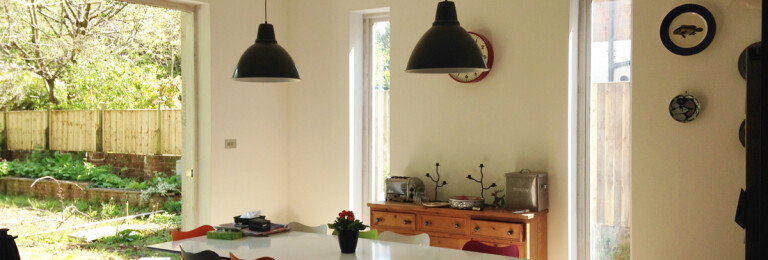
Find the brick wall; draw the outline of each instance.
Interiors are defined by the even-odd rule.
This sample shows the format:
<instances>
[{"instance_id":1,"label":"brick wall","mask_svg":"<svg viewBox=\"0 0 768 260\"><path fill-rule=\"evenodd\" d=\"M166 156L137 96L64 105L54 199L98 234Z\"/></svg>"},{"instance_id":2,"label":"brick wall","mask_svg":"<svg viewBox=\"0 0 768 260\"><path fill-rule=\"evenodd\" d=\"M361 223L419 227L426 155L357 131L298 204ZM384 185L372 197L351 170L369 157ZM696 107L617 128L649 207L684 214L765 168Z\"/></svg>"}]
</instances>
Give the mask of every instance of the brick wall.
<instances>
[{"instance_id":1,"label":"brick wall","mask_svg":"<svg viewBox=\"0 0 768 260\"><path fill-rule=\"evenodd\" d=\"M139 178L146 180L153 178L156 172L162 172L169 176L174 175L176 170L176 161L182 158L181 156L173 155L148 155L128 154L106 153L88 152L84 154L87 161L91 162L98 166L107 165L112 165L114 172L120 176L126 178ZM2 151L2 158L9 160L23 160L33 151L25 150L15 150L13 151ZM75 155L79 152L74 152L60 151L64 153L70 153Z\"/></svg>"}]
</instances>

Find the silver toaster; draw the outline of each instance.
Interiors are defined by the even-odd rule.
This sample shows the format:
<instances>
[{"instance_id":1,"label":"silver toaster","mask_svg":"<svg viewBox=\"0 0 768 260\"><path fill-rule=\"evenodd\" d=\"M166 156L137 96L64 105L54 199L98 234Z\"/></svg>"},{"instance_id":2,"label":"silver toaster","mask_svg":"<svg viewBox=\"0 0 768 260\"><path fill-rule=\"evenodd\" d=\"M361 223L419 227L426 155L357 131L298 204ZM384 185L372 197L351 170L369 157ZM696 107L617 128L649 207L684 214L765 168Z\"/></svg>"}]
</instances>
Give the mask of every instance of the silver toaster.
<instances>
[{"instance_id":1,"label":"silver toaster","mask_svg":"<svg viewBox=\"0 0 768 260\"><path fill-rule=\"evenodd\" d=\"M524 172L520 172L506 173L506 182L505 209L517 211L522 210L528 210L532 212L537 212L547 210L549 202L548 195L548 180L547 173L542 173Z\"/></svg>"},{"instance_id":2,"label":"silver toaster","mask_svg":"<svg viewBox=\"0 0 768 260\"><path fill-rule=\"evenodd\" d=\"M386 201L393 201L408 202L413 201L417 194L424 194L425 189L424 184L420 179L414 177L396 176L392 176L387 178L386 183Z\"/></svg>"}]
</instances>

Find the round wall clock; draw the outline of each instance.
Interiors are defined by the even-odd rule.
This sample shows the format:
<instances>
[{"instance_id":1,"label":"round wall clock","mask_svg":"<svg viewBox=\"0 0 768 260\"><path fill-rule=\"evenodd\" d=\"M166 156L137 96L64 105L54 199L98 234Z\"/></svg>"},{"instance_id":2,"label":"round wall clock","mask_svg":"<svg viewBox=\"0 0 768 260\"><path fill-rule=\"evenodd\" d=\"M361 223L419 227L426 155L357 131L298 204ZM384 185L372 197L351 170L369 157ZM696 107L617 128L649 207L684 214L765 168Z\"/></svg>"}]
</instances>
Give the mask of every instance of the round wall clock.
<instances>
[{"instance_id":1,"label":"round wall clock","mask_svg":"<svg viewBox=\"0 0 768 260\"><path fill-rule=\"evenodd\" d=\"M480 72L458 73L450 73L449 76L455 80L462 83L470 83L479 81L486 77L492 67L494 59L494 54L493 49L489 41L483 36L479 34L473 32L469 32L470 36L474 39L478 46L479 46L484 58L488 71Z\"/></svg>"},{"instance_id":2,"label":"round wall clock","mask_svg":"<svg viewBox=\"0 0 768 260\"><path fill-rule=\"evenodd\" d=\"M716 30L716 25L715 20L711 12L704 7L696 4L685 4L675 8L668 13L662 22L660 30L661 41L666 48L673 53L684 56L696 54L707 48L714 38Z\"/></svg>"}]
</instances>

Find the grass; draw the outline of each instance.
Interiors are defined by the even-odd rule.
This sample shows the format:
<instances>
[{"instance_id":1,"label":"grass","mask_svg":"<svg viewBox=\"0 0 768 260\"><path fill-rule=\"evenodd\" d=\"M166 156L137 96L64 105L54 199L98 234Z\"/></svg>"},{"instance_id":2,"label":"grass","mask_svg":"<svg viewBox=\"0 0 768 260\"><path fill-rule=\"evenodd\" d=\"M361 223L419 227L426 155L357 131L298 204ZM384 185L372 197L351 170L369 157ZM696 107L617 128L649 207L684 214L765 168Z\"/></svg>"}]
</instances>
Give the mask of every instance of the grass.
<instances>
[{"instance_id":1,"label":"grass","mask_svg":"<svg viewBox=\"0 0 768 260\"><path fill-rule=\"evenodd\" d=\"M27 196L5 195L0 195L0 227L6 227L10 229L9 233L18 237L16 241L22 259L136 259L146 256L163 256L179 259L178 255L154 251L146 249L147 245L164 242L171 240L170 231L178 228L180 221L180 216L174 214L164 213L141 219L134 219L106 224L100 226L140 225L147 228L140 230L127 230L115 236L105 238L91 242L86 242L70 238L66 235L81 229L35 235L35 233L97 221L146 212L155 211L155 209L142 207L134 207L124 204L112 202L107 203L81 200L71 201L66 200L40 199Z\"/></svg>"}]
</instances>

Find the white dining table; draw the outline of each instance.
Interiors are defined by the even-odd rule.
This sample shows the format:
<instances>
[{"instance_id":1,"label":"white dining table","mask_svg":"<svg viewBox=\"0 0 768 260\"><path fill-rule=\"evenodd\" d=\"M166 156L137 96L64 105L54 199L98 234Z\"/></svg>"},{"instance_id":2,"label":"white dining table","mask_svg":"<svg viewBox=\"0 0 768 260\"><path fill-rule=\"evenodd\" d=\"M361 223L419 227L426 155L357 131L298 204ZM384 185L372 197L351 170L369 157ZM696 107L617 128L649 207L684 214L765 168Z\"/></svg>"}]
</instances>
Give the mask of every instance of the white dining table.
<instances>
[{"instance_id":1,"label":"white dining table","mask_svg":"<svg viewBox=\"0 0 768 260\"><path fill-rule=\"evenodd\" d=\"M150 245L149 249L176 253L180 252L179 246L183 247L185 251L194 253L206 250L214 251L223 258L228 259L230 251L239 258L246 259L254 259L265 256L271 257L277 260L304 259L329 260L361 260L376 259L385 260L389 259L442 260L476 259L480 260L513 259L522 259L511 257L450 249L376 240L359 239L355 253L345 254L341 253L336 236L292 231L270 235L266 237L246 237L236 240L222 240L208 239L204 236Z\"/></svg>"}]
</instances>

